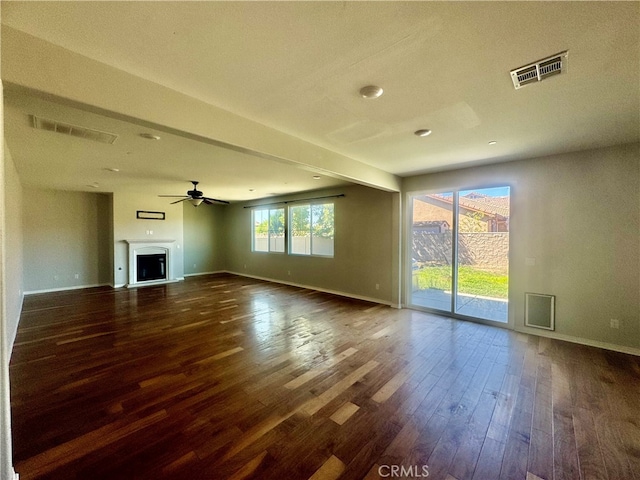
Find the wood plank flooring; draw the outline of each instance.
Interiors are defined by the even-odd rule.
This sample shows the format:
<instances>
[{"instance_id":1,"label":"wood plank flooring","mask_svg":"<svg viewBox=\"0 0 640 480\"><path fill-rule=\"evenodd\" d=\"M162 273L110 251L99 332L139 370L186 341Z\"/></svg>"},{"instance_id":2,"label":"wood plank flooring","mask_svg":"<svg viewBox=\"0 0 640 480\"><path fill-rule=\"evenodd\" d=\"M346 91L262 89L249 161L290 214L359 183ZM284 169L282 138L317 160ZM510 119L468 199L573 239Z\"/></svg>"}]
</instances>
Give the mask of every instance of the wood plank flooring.
<instances>
[{"instance_id":1,"label":"wood plank flooring","mask_svg":"<svg viewBox=\"0 0 640 480\"><path fill-rule=\"evenodd\" d=\"M640 479L640 358L407 310L396 310L375 304L229 275L194 277L182 283L134 289L99 288L27 297L10 366L15 466L22 479L339 479L418 478L457 480Z\"/></svg>"}]
</instances>

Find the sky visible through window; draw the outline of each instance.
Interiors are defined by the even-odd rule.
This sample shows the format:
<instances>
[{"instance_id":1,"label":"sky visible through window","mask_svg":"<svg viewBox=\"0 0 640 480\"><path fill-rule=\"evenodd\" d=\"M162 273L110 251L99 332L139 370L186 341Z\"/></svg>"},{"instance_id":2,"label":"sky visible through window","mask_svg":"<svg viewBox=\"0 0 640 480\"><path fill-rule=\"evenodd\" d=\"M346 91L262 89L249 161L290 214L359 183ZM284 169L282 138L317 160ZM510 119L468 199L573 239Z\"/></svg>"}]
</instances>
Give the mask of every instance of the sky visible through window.
<instances>
[{"instance_id":1,"label":"sky visible through window","mask_svg":"<svg viewBox=\"0 0 640 480\"><path fill-rule=\"evenodd\" d=\"M493 197L502 197L509 196L510 192L510 187L496 187L494 188L488 188L476 189L461 191L460 194L462 196L466 195L475 191L481 191L482 194Z\"/></svg>"},{"instance_id":2,"label":"sky visible through window","mask_svg":"<svg viewBox=\"0 0 640 480\"><path fill-rule=\"evenodd\" d=\"M480 191L484 195L492 197L504 197L510 195L510 187L496 187L492 188L483 188L464 190L460 190L460 196L464 196L468 194L476 191ZM453 193L449 192L444 193L440 193L441 196L446 197L451 197Z\"/></svg>"}]
</instances>

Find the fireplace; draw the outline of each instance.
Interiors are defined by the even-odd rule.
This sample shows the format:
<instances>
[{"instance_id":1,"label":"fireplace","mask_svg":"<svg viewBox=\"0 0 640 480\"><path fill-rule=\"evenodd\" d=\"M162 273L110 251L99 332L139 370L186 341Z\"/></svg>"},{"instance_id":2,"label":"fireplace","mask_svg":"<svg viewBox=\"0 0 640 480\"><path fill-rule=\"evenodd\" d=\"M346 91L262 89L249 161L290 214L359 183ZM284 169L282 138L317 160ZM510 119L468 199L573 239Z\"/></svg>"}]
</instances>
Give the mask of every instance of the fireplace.
<instances>
[{"instance_id":1,"label":"fireplace","mask_svg":"<svg viewBox=\"0 0 640 480\"><path fill-rule=\"evenodd\" d=\"M127 240L129 252L129 280L127 286L132 287L157 284L177 281L174 271L173 260L174 240Z\"/></svg>"},{"instance_id":2,"label":"fireplace","mask_svg":"<svg viewBox=\"0 0 640 480\"><path fill-rule=\"evenodd\" d=\"M141 282L155 280L166 280L166 254L162 253L163 254L145 254L136 256L137 266L137 282Z\"/></svg>"}]
</instances>

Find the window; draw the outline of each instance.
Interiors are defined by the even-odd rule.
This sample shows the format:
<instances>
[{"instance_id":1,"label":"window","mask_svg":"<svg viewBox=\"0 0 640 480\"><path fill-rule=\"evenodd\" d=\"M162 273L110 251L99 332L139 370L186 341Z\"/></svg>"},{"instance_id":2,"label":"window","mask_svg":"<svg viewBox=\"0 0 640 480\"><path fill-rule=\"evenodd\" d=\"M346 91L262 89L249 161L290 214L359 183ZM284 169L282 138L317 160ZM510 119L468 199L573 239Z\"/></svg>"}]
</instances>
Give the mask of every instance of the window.
<instances>
[{"instance_id":1,"label":"window","mask_svg":"<svg viewBox=\"0 0 640 480\"><path fill-rule=\"evenodd\" d=\"M260 208L252 211L252 252L275 252L282 253L286 251L292 255L307 255L333 257L334 253L334 202L317 204L302 204L276 208ZM285 246L285 238L288 242L288 247Z\"/></svg>"},{"instance_id":2,"label":"window","mask_svg":"<svg viewBox=\"0 0 640 480\"><path fill-rule=\"evenodd\" d=\"M285 213L284 208L273 208L271 209L259 209L252 212L253 219L252 226L252 241L253 251L262 252L276 252L285 253L284 241L285 237Z\"/></svg>"},{"instance_id":3,"label":"window","mask_svg":"<svg viewBox=\"0 0 640 480\"><path fill-rule=\"evenodd\" d=\"M291 206L289 210L289 223L290 227L289 250L289 254L302 255L334 256L334 203L324 203L322 204L312 204Z\"/></svg>"}]
</instances>

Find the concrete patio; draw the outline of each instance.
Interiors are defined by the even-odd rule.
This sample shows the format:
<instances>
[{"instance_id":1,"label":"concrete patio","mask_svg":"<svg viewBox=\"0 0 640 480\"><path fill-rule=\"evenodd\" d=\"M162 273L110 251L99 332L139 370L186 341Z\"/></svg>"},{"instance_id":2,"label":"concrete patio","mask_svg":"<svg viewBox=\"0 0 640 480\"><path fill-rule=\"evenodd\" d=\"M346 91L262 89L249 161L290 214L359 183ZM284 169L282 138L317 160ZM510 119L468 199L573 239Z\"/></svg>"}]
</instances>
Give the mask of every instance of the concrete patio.
<instances>
[{"instance_id":1,"label":"concrete patio","mask_svg":"<svg viewBox=\"0 0 640 480\"><path fill-rule=\"evenodd\" d=\"M457 298L456 313L462 315L505 323L508 321L508 300L458 293ZM440 310L447 312L451 312L451 292L437 289L428 289L424 290L413 290L411 301L413 305Z\"/></svg>"}]
</instances>

